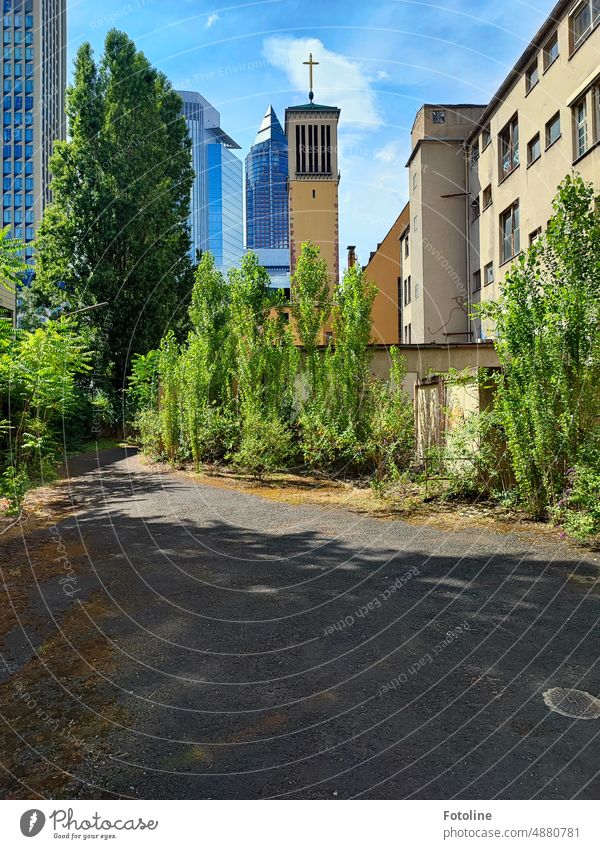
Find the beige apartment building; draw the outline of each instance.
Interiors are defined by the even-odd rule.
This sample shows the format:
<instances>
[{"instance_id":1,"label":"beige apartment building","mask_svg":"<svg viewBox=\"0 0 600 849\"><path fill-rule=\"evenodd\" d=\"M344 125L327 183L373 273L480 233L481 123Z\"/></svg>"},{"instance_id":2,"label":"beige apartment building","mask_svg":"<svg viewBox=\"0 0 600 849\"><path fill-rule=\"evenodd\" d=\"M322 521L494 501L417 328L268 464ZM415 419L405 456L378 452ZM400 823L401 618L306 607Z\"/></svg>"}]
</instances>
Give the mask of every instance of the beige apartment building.
<instances>
[{"instance_id":1,"label":"beige apartment building","mask_svg":"<svg viewBox=\"0 0 600 849\"><path fill-rule=\"evenodd\" d=\"M553 10L488 106L426 104L418 111L412 132L412 152L407 165L409 172L410 225L401 238L402 282L398 306L401 311L402 344L478 343L493 337L493 327L471 316L473 304L499 298L499 285L513 261L547 226L557 188L566 175L577 173L600 188L600 0L561 0Z\"/></svg>"},{"instance_id":2,"label":"beige apartment building","mask_svg":"<svg viewBox=\"0 0 600 849\"><path fill-rule=\"evenodd\" d=\"M562 1L555 6L551 14L515 66L481 117L480 126L471 133L466 142L466 153L469 163L469 198L470 240L468 276L472 303L498 298L499 284L515 257L529 246L544 230L552 214L552 202L558 186L567 174L577 173L600 188L600 2L596 0ZM472 321L472 338L476 341L494 334L489 322Z\"/></svg>"}]
</instances>

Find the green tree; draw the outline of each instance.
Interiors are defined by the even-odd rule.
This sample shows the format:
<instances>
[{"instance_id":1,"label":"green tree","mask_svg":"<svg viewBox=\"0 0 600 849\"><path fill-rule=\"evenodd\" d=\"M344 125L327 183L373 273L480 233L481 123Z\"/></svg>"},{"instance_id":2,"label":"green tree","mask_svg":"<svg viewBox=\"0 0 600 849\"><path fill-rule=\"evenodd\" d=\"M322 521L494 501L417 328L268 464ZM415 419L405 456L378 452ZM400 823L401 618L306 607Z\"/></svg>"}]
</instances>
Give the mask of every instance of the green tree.
<instances>
[{"instance_id":1,"label":"green tree","mask_svg":"<svg viewBox=\"0 0 600 849\"><path fill-rule=\"evenodd\" d=\"M565 504L574 488L574 478L578 478L578 500L585 488L581 479L588 480L592 499L599 496L598 488L600 461L600 221L599 198L594 198L594 190L578 177L567 177L560 187L554 203L554 214L546 232L512 268L501 287L501 301L482 310L483 315L496 321L496 345L503 372L498 385L497 408L505 434L513 469L522 499L532 512L539 515Z\"/></svg>"},{"instance_id":2,"label":"green tree","mask_svg":"<svg viewBox=\"0 0 600 849\"><path fill-rule=\"evenodd\" d=\"M96 343L104 357L104 366L117 386L122 385L131 353L144 353L158 345L166 327L172 323L181 304L188 299L192 283L187 222L192 175L189 139L184 120L180 115L181 101L163 74L157 71L124 33L109 31L100 63L95 62L89 43L81 46L75 59L74 81L67 94L69 141L57 142L51 162L53 201L47 208L38 233L35 292L39 303L73 309L106 301L108 307L83 314L80 320L97 328Z\"/></svg>"},{"instance_id":3,"label":"green tree","mask_svg":"<svg viewBox=\"0 0 600 849\"><path fill-rule=\"evenodd\" d=\"M320 249L311 242L307 242L302 245L300 255L291 282L291 313L295 323L295 328L304 351L309 375L309 394L314 395L317 390L320 372L319 365L320 361L317 349L323 329L331 314L331 295L326 261L320 258Z\"/></svg>"}]
</instances>

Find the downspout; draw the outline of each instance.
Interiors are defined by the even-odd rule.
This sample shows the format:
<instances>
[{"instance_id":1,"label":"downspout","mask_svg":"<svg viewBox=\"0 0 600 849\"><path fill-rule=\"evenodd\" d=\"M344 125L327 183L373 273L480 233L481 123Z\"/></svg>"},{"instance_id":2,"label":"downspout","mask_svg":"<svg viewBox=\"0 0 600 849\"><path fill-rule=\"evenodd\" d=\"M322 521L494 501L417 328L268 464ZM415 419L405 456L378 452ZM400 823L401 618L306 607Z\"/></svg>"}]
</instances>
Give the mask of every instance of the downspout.
<instances>
[{"instance_id":1,"label":"downspout","mask_svg":"<svg viewBox=\"0 0 600 849\"><path fill-rule=\"evenodd\" d=\"M471 246L470 231L470 218L469 214L470 206L470 185L469 162L469 152L465 141L463 144L465 167L465 225L466 263L465 261L466 273L467 309L467 340L474 341L471 316L471 265L470 250Z\"/></svg>"}]
</instances>

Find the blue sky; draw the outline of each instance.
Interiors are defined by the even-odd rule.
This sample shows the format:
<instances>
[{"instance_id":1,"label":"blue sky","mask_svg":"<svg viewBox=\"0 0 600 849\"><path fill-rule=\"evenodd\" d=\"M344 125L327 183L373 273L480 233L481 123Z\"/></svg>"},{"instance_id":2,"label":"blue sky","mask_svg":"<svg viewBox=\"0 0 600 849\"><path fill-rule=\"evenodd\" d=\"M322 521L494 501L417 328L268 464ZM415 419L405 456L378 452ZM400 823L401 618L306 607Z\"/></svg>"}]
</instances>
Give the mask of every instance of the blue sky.
<instances>
[{"instance_id":1,"label":"blue sky","mask_svg":"<svg viewBox=\"0 0 600 849\"><path fill-rule=\"evenodd\" d=\"M88 40L99 55L107 31L114 26L126 32L154 65L169 77L175 87L198 91L220 111L222 128L241 144L244 157L270 102L283 123L285 106L307 101L308 76L302 64L310 49L321 64L315 71L315 100L341 107L340 142L340 245L357 244L360 261L381 241L403 205L407 191L406 161L410 146L410 127L421 102L486 103L553 6L554 0L439 0L433 3L406 0L268 0L220 5L200 0L75 0L68 2L69 69L78 46Z\"/></svg>"}]
</instances>

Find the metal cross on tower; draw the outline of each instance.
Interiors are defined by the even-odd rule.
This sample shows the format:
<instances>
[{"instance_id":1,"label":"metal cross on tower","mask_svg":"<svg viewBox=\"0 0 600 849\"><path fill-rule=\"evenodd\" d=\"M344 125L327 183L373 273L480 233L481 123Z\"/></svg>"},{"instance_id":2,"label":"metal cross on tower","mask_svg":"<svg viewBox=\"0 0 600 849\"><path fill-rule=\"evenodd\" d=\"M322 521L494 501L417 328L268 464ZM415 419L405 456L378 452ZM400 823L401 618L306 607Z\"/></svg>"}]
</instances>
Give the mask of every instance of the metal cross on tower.
<instances>
[{"instance_id":1,"label":"metal cross on tower","mask_svg":"<svg viewBox=\"0 0 600 849\"><path fill-rule=\"evenodd\" d=\"M313 67L321 63L313 60L313 56L311 52L309 55L309 60L302 63L309 66L309 78L310 86L309 97L311 104L314 98L313 87Z\"/></svg>"}]
</instances>

